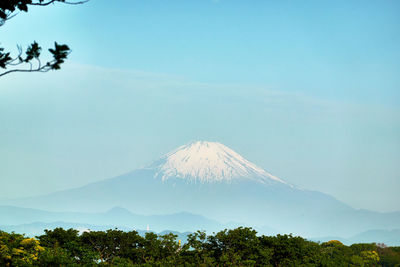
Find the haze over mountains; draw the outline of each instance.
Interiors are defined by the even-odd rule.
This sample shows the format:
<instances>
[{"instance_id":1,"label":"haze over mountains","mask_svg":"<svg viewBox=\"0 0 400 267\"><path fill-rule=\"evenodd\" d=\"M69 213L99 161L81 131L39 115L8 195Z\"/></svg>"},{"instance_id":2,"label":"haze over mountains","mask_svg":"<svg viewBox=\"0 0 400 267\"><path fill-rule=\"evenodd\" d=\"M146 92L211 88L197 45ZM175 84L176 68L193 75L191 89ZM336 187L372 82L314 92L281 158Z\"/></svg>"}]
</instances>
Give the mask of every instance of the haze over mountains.
<instances>
[{"instance_id":1,"label":"haze over mountains","mask_svg":"<svg viewBox=\"0 0 400 267\"><path fill-rule=\"evenodd\" d=\"M31 229L39 229L44 225L50 225L56 222L62 222L62 224L76 225L80 228L93 229L103 226L107 226L107 229L118 227L124 229L141 229L143 230L148 228L152 231L160 232L166 230L178 230L182 232L193 231L200 229L208 229L211 231L217 231L226 227L234 227L240 225L224 225L214 220L209 219L199 215L192 214L185 212L163 215L141 215L135 214L123 208L117 207L111 209L105 212L94 213L74 212L52 212L36 209L24 208L9 206L0 206L0 225L17 226L25 226L30 225Z\"/></svg>"},{"instance_id":2,"label":"haze over mountains","mask_svg":"<svg viewBox=\"0 0 400 267\"><path fill-rule=\"evenodd\" d=\"M154 221L159 230L165 229L181 231L189 231L193 229L201 229L213 231L227 227L225 223L234 222L232 225L252 226L262 233L271 234L272 231L297 234L305 237L326 236L339 236L345 238L370 230L386 230L400 229L400 212L388 213L381 213L364 210L356 210L331 196L318 192L301 189L271 174L247 160L231 149L219 143L198 141L180 147L141 169L135 170L126 174L77 188L57 192L43 196L5 201L2 204L61 212L58 220L71 220L75 216L68 212L82 212L75 218L81 218L73 222L96 224L100 222L104 224L130 226L140 228L147 224L146 221ZM172 221L160 216L157 221L153 216L126 215L121 208L113 211L119 211L117 216L84 216L83 213L103 212L117 206L127 209L137 214L151 215L164 214L176 214ZM17 224L22 222L10 221L9 223ZM12 207L7 207L11 215ZM182 213L186 216L176 216ZM53 213L52 218L57 219Z\"/></svg>"}]
</instances>

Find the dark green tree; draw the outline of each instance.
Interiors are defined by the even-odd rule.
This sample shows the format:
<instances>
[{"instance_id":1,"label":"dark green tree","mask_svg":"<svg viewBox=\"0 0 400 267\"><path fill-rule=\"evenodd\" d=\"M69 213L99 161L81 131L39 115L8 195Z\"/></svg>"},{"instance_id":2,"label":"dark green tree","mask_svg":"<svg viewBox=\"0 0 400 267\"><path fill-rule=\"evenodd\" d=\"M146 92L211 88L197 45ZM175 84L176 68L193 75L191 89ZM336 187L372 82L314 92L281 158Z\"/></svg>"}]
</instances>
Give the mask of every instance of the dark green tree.
<instances>
[{"instance_id":1,"label":"dark green tree","mask_svg":"<svg viewBox=\"0 0 400 267\"><path fill-rule=\"evenodd\" d=\"M208 237L204 231L198 231L188 235L187 243L182 248L181 258L187 263L189 262L195 266L212 266L215 262L213 255L214 254L208 241Z\"/></svg>"},{"instance_id":2,"label":"dark green tree","mask_svg":"<svg viewBox=\"0 0 400 267\"><path fill-rule=\"evenodd\" d=\"M47 72L51 70L58 70L67 58L71 51L68 45L55 43L54 48L48 49L52 59L43 62L41 61L42 47L35 41L23 51L23 47L17 44L18 54L14 56L11 55L11 52L7 51L2 47L0 47L0 69L5 70L0 73L0 77L15 72ZM55 0L0 0L0 27L5 25L7 21L13 18L20 12L28 12L30 6L48 6L57 2L75 5L84 3L90 0L77 1Z\"/></svg>"},{"instance_id":3,"label":"dark green tree","mask_svg":"<svg viewBox=\"0 0 400 267\"><path fill-rule=\"evenodd\" d=\"M309 266L334 267L338 266L359 267L376 266L391 267L400 266L400 247L388 247L382 244L354 244L348 247L335 239L321 244L290 235L260 236L251 228L240 227L232 230L225 230L209 235L202 231L198 231L188 235L187 242L183 245L176 241L177 236L173 234L160 235L150 232L142 236L135 231L124 232L116 229L105 231L89 231L79 235L77 231L72 229L66 230L59 228L48 230L36 239L13 233L9 234L0 231L0 266L148 266L272 266L276 267L285 266Z\"/></svg>"},{"instance_id":4,"label":"dark green tree","mask_svg":"<svg viewBox=\"0 0 400 267\"><path fill-rule=\"evenodd\" d=\"M270 248L261 246L261 243L256 231L247 227L240 227L232 230L223 230L214 235L209 237L208 240L210 247L214 252L214 257L219 260L219 264L226 266L253 266L257 265L268 266L271 258L272 252Z\"/></svg>"},{"instance_id":5,"label":"dark green tree","mask_svg":"<svg viewBox=\"0 0 400 267\"><path fill-rule=\"evenodd\" d=\"M43 267L64 266L78 266L78 262L71 255L67 250L56 245L53 247L49 247L44 250L40 253L38 258L37 261L37 265Z\"/></svg>"},{"instance_id":6,"label":"dark green tree","mask_svg":"<svg viewBox=\"0 0 400 267\"><path fill-rule=\"evenodd\" d=\"M396 267L400 267L400 247L389 247L384 244L378 244L377 247L377 251L379 254L380 260L380 264L384 267L390 267L394 266Z\"/></svg>"},{"instance_id":7,"label":"dark green tree","mask_svg":"<svg viewBox=\"0 0 400 267\"><path fill-rule=\"evenodd\" d=\"M45 253L39 258L43 266L44 265L49 264L51 267L51 263L57 261L64 262L68 260L68 256L73 262L81 264L89 264L93 262L98 258L98 254L93 251L93 247L89 245L82 242L82 236L79 236L77 230L71 229L66 230L62 228L56 228L53 230L45 230L45 234L37 237L40 243L45 247L50 250Z\"/></svg>"},{"instance_id":8,"label":"dark green tree","mask_svg":"<svg viewBox=\"0 0 400 267\"><path fill-rule=\"evenodd\" d=\"M320 245L321 249L322 260L323 266L333 266L331 267L338 266L358 266L362 260L358 255L360 252L359 247L354 249L358 251L356 255L350 247L346 246L337 240L330 240L332 241L325 242Z\"/></svg>"},{"instance_id":9,"label":"dark green tree","mask_svg":"<svg viewBox=\"0 0 400 267\"><path fill-rule=\"evenodd\" d=\"M271 265L275 266L318 266L321 260L321 253L319 245L317 243L306 240L301 237L294 237L291 235L278 235L276 236L260 236L261 247L268 248L272 249Z\"/></svg>"}]
</instances>

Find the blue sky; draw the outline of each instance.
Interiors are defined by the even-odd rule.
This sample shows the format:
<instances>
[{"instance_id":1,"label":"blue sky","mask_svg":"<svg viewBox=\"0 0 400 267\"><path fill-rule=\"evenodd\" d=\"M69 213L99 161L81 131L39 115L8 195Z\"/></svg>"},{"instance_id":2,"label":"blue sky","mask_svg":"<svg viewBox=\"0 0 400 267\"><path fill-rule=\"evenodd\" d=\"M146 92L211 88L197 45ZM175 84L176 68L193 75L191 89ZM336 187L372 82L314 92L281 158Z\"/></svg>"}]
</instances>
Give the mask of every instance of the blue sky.
<instances>
[{"instance_id":1,"label":"blue sky","mask_svg":"<svg viewBox=\"0 0 400 267\"><path fill-rule=\"evenodd\" d=\"M39 194L76 186L117 175L139 167L178 146L194 140L220 141L273 174L299 186L328 193L355 207L384 211L399 210L400 166L400 16L400 3L396 1L251 1L141 1L123 0L119 1L93 0L82 6L57 5L45 8L34 8L27 14L19 14L0 29L1 46L12 48L18 43L26 45L35 40L47 48L55 41L68 43L74 51L61 71L44 74L13 74L0 79L0 194L5 197Z\"/></svg>"}]
</instances>

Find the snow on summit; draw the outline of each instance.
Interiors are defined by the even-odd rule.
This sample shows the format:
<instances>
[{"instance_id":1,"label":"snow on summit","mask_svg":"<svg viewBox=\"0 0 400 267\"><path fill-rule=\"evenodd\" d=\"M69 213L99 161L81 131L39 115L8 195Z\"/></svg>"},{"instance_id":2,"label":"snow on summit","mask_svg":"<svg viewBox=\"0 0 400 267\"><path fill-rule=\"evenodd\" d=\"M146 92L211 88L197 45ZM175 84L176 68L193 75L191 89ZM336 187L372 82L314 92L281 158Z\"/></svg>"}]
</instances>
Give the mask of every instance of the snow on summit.
<instances>
[{"instance_id":1,"label":"snow on summit","mask_svg":"<svg viewBox=\"0 0 400 267\"><path fill-rule=\"evenodd\" d=\"M261 182L276 182L287 183L280 179L271 175L261 168L250 162L231 149L222 144L217 142L197 141L180 147L164 156L150 165L150 168L155 168L157 171L156 176L165 180L171 177L178 178L188 179L192 181L204 183L225 181L229 182L235 179L241 179L246 178L255 180Z\"/></svg>"}]
</instances>

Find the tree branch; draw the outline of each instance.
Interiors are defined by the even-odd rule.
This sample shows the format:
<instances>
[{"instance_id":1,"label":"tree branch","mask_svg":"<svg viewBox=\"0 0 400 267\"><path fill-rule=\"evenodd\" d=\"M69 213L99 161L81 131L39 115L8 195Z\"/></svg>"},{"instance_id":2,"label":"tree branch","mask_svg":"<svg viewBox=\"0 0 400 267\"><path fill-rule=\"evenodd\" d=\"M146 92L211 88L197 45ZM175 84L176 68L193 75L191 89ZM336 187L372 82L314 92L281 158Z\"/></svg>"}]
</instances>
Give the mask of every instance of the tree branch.
<instances>
[{"instance_id":1,"label":"tree branch","mask_svg":"<svg viewBox=\"0 0 400 267\"><path fill-rule=\"evenodd\" d=\"M0 73L0 77L5 75L8 74L15 72L48 72L50 69L45 70L39 69L34 70L30 69L31 70L21 69L12 69L14 70L5 71L7 72Z\"/></svg>"},{"instance_id":2,"label":"tree branch","mask_svg":"<svg viewBox=\"0 0 400 267\"><path fill-rule=\"evenodd\" d=\"M68 56L71 52L68 46L55 43L55 48L49 50L53 57L53 60L49 61L43 66L40 57L41 47L35 42L26 50L26 59L22 58L22 48L18 45L19 55L15 58L10 58L7 53L6 61L0 62L5 65L0 67L4 69L8 66L17 66L23 64L29 64L29 68L17 68L13 69L0 73L0 77L11 73L18 72L47 72L50 70L55 70L60 69L60 65L64 63L64 61ZM33 67L32 60L37 60L37 67L35 68ZM1 54L1 50L0 49L0 56L5 55ZM1 61L2 57L0 57Z\"/></svg>"},{"instance_id":3,"label":"tree branch","mask_svg":"<svg viewBox=\"0 0 400 267\"><path fill-rule=\"evenodd\" d=\"M0 69L6 69L11 66L15 68L6 71L0 74L0 77L15 72L46 72L50 70L58 70L68 56L71 51L67 45L60 45L55 42L55 49L48 49L54 59L43 65L42 64L39 58L41 53L42 48L34 41L26 50L26 57L23 57L22 47L18 45L18 55L14 58L10 57L11 52L4 51L4 48L0 47ZM4 25L5 22L16 16L21 11L28 12L28 6L46 6L58 2L71 5L75 5L84 4L90 0L0 0L0 27ZM28 68L16 68L22 64L29 64ZM32 64L32 60L37 61L37 66L35 69Z\"/></svg>"},{"instance_id":4,"label":"tree branch","mask_svg":"<svg viewBox=\"0 0 400 267\"><path fill-rule=\"evenodd\" d=\"M66 1L60 0L50 0L50 1L43 3L42 2L36 3L32 3L28 5L39 6L46 6L56 2L60 2L65 4L76 5L85 3L89 1L90 0L86 0L75 2Z\"/></svg>"},{"instance_id":5,"label":"tree branch","mask_svg":"<svg viewBox=\"0 0 400 267\"><path fill-rule=\"evenodd\" d=\"M26 12L28 11L28 6L47 6L49 5L57 2L70 5L76 5L83 4L91 0L87 0L72 1L62 0L46 0L48 1L42 0L1 0L0 3L0 27L4 25L6 21L7 21L14 17L19 13L18 10Z\"/></svg>"}]
</instances>

